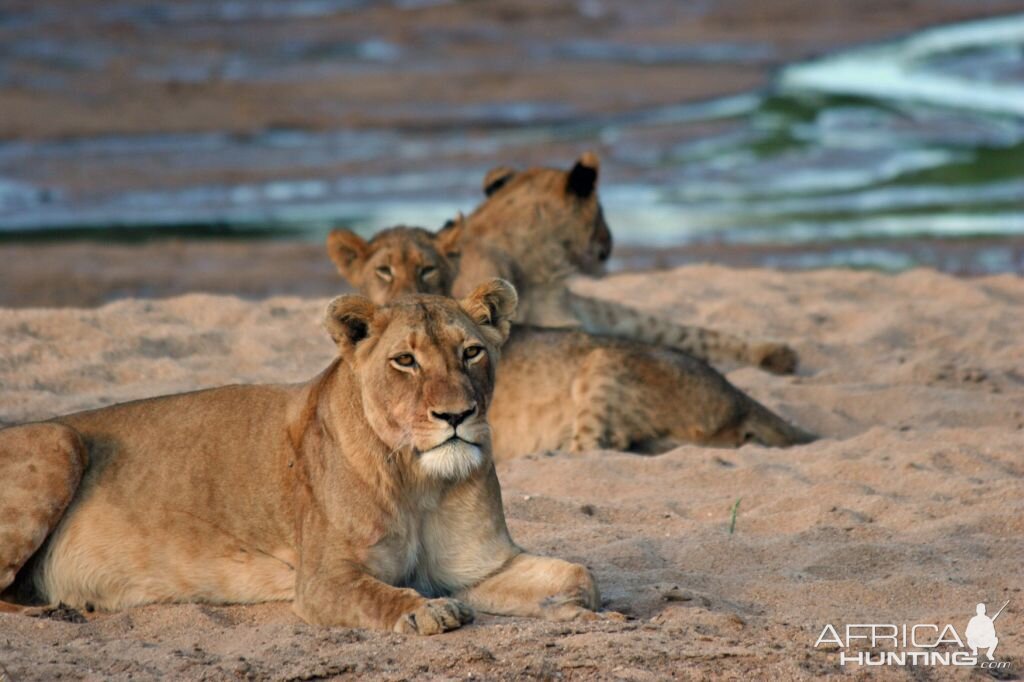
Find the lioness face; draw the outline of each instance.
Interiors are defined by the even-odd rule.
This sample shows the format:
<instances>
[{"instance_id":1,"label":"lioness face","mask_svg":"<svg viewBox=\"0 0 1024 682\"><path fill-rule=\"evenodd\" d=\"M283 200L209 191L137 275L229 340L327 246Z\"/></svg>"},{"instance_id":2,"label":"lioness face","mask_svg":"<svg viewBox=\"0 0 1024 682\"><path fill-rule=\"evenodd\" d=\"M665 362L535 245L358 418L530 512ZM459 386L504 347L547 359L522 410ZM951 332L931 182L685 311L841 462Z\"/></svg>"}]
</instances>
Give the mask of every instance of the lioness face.
<instances>
[{"instance_id":1,"label":"lioness face","mask_svg":"<svg viewBox=\"0 0 1024 682\"><path fill-rule=\"evenodd\" d=\"M381 305L407 293L420 293L448 295L456 272L450 261L440 256L432 246L433 235L425 229L399 226L378 234L368 242L348 230L338 229L331 232L327 241L328 253L342 276L376 304Z\"/></svg>"},{"instance_id":2,"label":"lioness face","mask_svg":"<svg viewBox=\"0 0 1024 682\"><path fill-rule=\"evenodd\" d=\"M425 476L454 480L464 478L480 465L490 453L490 431L486 418L493 391L495 366L501 346L507 338L517 299L513 286L501 280L491 280L460 301L429 295L405 296L382 307L361 296L341 296L330 303L326 323L345 361L350 363L358 380L364 412L372 429L391 451L410 451Z\"/></svg>"},{"instance_id":3,"label":"lioness face","mask_svg":"<svg viewBox=\"0 0 1024 682\"><path fill-rule=\"evenodd\" d=\"M537 167L520 172L507 167L497 167L487 173L484 180L484 191L488 198L477 210L478 215L491 210L504 221L515 225L517 235L529 243L542 244L553 237L561 240L575 264L583 273L600 275L612 249L612 237L597 196L599 161L595 153L587 152L580 157L570 170Z\"/></svg>"}]
</instances>

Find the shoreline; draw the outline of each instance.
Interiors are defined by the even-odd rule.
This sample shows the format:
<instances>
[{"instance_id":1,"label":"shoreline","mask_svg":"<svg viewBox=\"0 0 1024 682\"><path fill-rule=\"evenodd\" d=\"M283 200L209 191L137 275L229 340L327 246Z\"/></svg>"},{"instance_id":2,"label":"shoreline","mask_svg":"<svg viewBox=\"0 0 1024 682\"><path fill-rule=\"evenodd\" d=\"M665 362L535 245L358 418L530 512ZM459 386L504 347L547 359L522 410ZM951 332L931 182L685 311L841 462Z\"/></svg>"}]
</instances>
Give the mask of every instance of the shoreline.
<instances>
[{"instance_id":1,"label":"shoreline","mask_svg":"<svg viewBox=\"0 0 1024 682\"><path fill-rule=\"evenodd\" d=\"M124 298L162 298L194 292L236 295L250 300L276 296L324 297L351 291L329 260L321 242L293 239L243 240L165 238L125 244L86 241L23 243L0 243L0 261L6 264L0 295L0 308L58 307L93 307ZM616 246L609 267L610 273L665 271L683 265L713 264L735 268L775 268L791 273L841 266L844 255L861 260L848 270L887 271L871 265L894 263L909 266L894 268L893 272L920 267L961 276L973 277L1005 273L1024 276L1024 238L977 238L967 239L938 239L872 240L792 245L734 245L707 243L661 248Z\"/></svg>"}]
</instances>

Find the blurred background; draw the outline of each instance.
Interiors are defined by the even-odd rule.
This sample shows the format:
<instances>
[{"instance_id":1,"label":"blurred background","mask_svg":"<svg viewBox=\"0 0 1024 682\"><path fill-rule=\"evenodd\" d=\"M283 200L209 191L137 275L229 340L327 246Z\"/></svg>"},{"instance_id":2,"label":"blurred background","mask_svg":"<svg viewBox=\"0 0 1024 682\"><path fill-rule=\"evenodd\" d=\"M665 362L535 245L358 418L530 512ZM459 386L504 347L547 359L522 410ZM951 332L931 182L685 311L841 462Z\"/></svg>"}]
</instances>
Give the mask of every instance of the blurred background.
<instances>
[{"instance_id":1,"label":"blurred background","mask_svg":"<svg viewBox=\"0 0 1024 682\"><path fill-rule=\"evenodd\" d=\"M161 296L196 290L259 296L274 294L329 295L344 289L323 252L322 237L336 224L367 233L399 222L436 228L459 210L469 212L481 198L481 176L493 164L569 166L583 149L602 155L601 197L617 243L612 269L665 268L692 261L781 268L848 267L899 270L924 265L959 274L1024 273L1024 0L526 0L461 0L0 0L0 306L94 305L125 296Z\"/></svg>"}]
</instances>

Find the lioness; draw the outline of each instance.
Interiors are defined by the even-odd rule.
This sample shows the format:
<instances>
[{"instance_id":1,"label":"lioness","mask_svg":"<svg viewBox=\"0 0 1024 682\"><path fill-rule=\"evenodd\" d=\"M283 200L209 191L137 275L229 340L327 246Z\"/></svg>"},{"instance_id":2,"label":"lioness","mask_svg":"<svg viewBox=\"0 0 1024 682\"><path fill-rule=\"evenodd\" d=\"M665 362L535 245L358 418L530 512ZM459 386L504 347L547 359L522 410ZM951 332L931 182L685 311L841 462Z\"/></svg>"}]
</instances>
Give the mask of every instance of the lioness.
<instances>
[{"instance_id":1,"label":"lioness","mask_svg":"<svg viewBox=\"0 0 1024 682\"><path fill-rule=\"evenodd\" d=\"M709 362L740 361L777 373L793 373L797 363L796 352L781 343L752 341L722 332L678 324L612 302L573 294L567 285L571 277L582 275L599 276L612 248L612 238L597 195L599 160L594 153L585 153L569 171L549 168L533 168L520 172L504 167L492 169L484 178L485 199L467 218L457 218L442 234L441 246L448 255L459 256L460 266L451 291L461 297L479 283L496 276L514 283L521 298L516 323L548 328L576 328L592 333L642 341L677 349ZM334 250L343 258L351 251L343 239L336 239Z\"/></svg>"},{"instance_id":2,"label":"lioness","mask_svg":"<svg viewBox=\"0 0 1024 682\"><path fill-rule=\"evenodd\" d=\"M751 441L770 446L785 446L812 441L814 436L791 425L730 384L723 376L702 362L677 351L628 340L592 336L581 331L545 330L515 325L498 369L490 420L494 433L494 457L501 459L543 450L567 449L574 451L601 448L657 453L684 443L735 446ZM369 243L349 231L335 230L328 240L328 250L342 275L378 304L410 292L447 294L458 277L458 262L445 256L445 234L435 235L422 228L396 227L377 233ZM344 253L337 249L338 243L347 244Z\"/></svg>"},{"instance_id":3,"label":"lioness","mask_svg":"<svg viewBox=\"0 0 1024 682\"><path fill-rule=\"evenodd\" d=\"M313 624L370 627L424 635L452 630L473 619L473 611L561 619L592 617L600 597L586 567L526 553L514 544L506 527L486 420L500 347L507 338L517 296L511 285L495 279L459 302L435 296L414 296L380 307L361 296L341 296L328 305L326 323L340 356L319 375L304 384L233 386L133 402L0 430L0 587L28 585L50 603L112 609L153 602L200 601L217 603L292 600L299 616Z\"/></svg>"}]
</instances>

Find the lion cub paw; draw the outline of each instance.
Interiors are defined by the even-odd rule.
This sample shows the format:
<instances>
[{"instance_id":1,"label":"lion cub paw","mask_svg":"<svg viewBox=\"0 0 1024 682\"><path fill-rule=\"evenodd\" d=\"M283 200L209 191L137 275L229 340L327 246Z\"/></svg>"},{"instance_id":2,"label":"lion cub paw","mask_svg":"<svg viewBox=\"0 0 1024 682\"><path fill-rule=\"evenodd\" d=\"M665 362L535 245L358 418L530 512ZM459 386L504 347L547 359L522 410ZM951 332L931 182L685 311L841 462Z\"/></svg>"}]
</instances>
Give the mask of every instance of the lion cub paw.
<instances>
[{"instance_id":1,"label":"lion cub paw","mask_svg":"<svg viewBox=\"0 0 1024 682\"><path fill-rule=\"evenodd\" d=\"M475 615L472 609L467 605L454 599L446 598L430 599L413 611L402 615L395 624L394 631L405 634L433 635L456 629L474 620Z\"/></svg>"},{"instance_id":2,"label":"lion cub paw","mask_svg":"<svg viewBox=\"0 0 1024 682\"><path fill-rule=\"evenodd\" d=\"M780 343L764 343L753 346L750 351L750 361L759 368L776 374L790 374L795 372L798 362L798 356L792 348Z\"/></svg>"}]
</instances>

